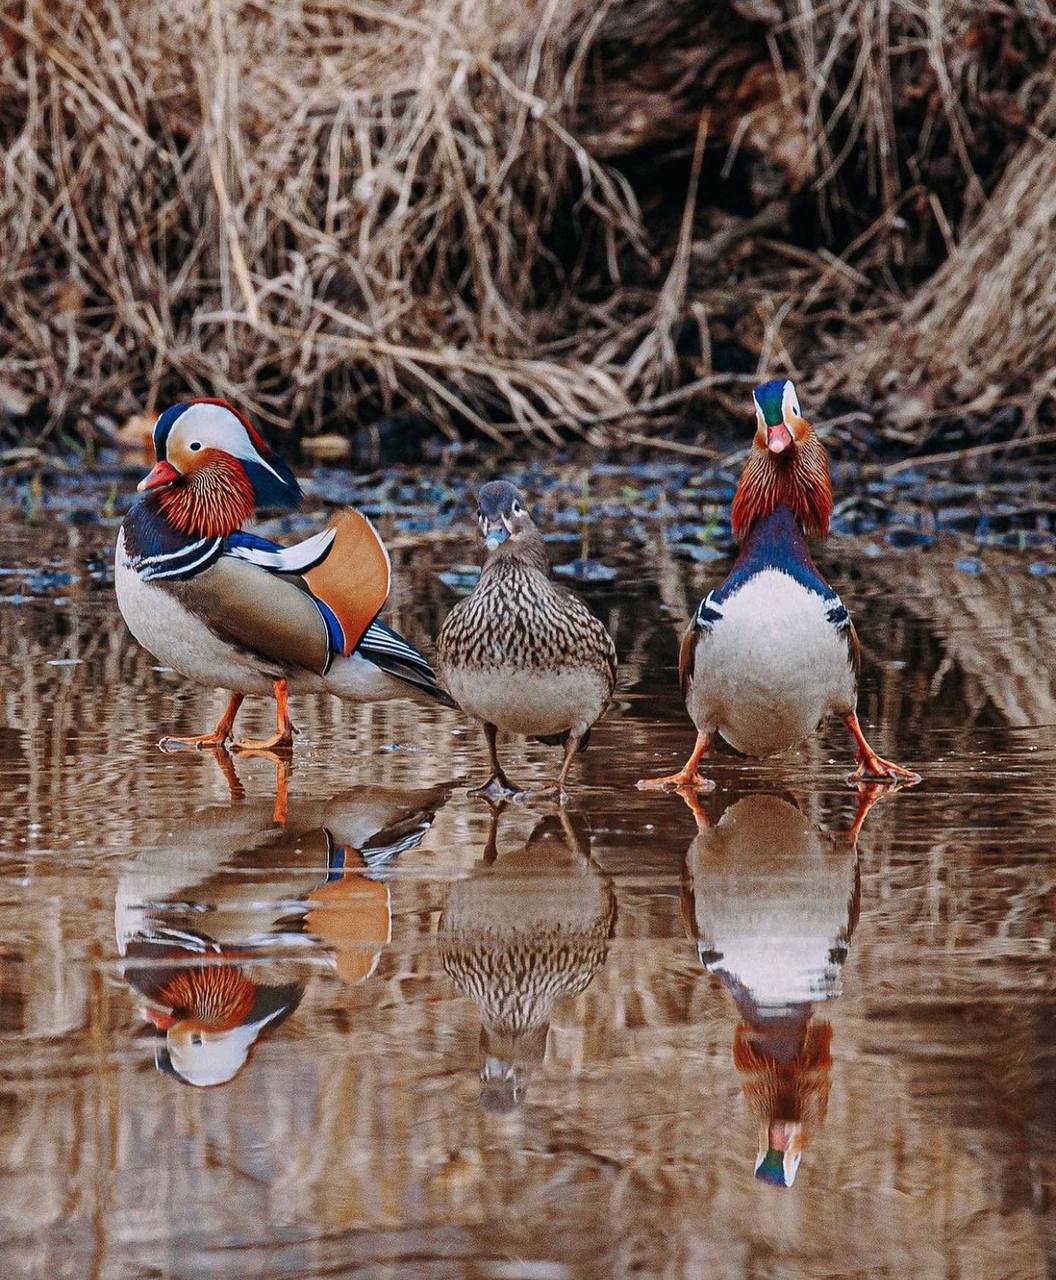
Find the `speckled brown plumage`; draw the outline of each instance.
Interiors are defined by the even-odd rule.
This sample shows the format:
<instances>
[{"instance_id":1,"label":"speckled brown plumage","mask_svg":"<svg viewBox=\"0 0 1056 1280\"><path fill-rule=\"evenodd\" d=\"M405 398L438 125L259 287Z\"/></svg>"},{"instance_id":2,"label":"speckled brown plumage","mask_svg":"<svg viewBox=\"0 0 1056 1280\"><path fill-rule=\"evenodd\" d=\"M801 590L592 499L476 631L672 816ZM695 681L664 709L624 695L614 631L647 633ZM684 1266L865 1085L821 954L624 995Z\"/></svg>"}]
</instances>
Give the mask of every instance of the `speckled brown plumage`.
<instances>
[{"instance_id":1,"label":"speckled brown plumage","mask_svg":"<svg viewBox=\"0 0 1056 1280\"><path fill-rule=\"evenodd\" d=\"M530 547L516 554L501 549L490 558L473 593L454 608L442 628L436 645L441 668L452 666L488 671L511 665L551 672L579 665L597 673L608 685L610 695L616 679L616 649L604 626L575 593L551 581L546 557L528 554L538 548Z\"/></svg>"},{"instance_id":2,"label":"speckled brown plumage","mask_svg":"<svg viewBox=\"0 0 1056 1280\"><path fill-rule=\"evenodd\" d=\"M481 1019L485 1078L496 1062L505 1063L510 1078L542 1059L547 1028L556 1003L585 990L605 961L617 911L612 885L590 860L586 834L563 815L542 820L524 847L503 856L492 867L451 887L440 923L439 942L442 965L460 991L472 999ZM495 818L489 848L494 852Z\"/></svg>"},{"instance_id":3,"label":"speckled brown plumage","mask_svg":"<svg viewBox=\"0 0 1056 1280\"><path fill-rule=\"evenodd\" d=\"M512 791L498 763L494 736L499 729L565 744L566 757L557 786L561 791L573 757L585 745L590 729L606 709L615 687L617 661L614 643L603 625L575 593L551 581L545 544L513 485L495 481L481 488L479 520L489 554L473 594L453 608L437 639L438 668L444 684L461 707L484 724L493 771L484 793Z\"/></svg>"}]
</instances>

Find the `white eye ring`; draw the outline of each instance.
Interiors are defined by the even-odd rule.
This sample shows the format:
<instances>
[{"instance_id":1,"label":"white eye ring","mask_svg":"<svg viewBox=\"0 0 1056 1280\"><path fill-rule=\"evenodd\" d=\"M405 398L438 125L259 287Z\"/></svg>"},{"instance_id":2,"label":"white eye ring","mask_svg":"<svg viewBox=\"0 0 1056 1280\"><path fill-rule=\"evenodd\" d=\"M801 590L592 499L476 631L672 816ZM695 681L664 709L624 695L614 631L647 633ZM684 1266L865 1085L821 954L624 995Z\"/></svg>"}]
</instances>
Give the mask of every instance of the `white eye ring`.
<instances>
[{"instance_id":1,"label":"white eye ring","mask_svg":"<svg viewBox=\"0 0 1056 1280\"><path fill-rule=\"evenodd\" d=\"M518 501L514 500L511 506L511 513L514 517L524 515L524 509Z\"/></svg>"},{"instance_id":2,"label":"white eye ring","mask_svg":"<svg viewBox=\"0 0 1056 1280\"><path fill-rule=\"evenodd\" d=\"M191 452L196 452L202 449L202 443L199 441L193 441L189 443L188 448Z\"/></svg>"}]
</instances>

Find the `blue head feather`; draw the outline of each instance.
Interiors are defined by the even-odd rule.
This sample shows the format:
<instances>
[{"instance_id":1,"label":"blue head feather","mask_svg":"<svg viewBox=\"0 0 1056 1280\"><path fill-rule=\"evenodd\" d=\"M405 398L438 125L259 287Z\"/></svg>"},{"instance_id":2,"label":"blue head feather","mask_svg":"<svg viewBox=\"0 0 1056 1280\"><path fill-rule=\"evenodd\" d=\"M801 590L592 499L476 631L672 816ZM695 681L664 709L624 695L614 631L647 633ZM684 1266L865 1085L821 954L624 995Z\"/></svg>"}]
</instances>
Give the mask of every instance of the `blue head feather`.
<instances>
[{"instance_id":1,"label":"blue head feather","mask_svg":"<svg viewBox=\"0 0 1056 1280\"><path fill-rule=\"evenodd\" d=\"M757 387L753 393L755 402L763 416L764 422L771 427L783 423L783 411L782 404L784 392L788 379L781 378L768 381Z\"/></svg>"}]
</instances>

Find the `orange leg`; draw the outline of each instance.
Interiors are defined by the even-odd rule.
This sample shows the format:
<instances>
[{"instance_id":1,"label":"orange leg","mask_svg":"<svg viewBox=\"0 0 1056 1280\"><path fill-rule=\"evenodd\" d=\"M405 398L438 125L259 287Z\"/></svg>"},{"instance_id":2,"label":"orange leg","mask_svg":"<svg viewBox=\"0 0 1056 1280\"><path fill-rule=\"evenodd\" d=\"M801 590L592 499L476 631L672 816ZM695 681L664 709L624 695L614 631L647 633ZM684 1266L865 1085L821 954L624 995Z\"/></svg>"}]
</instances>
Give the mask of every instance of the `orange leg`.
<instances>
[{"instance_id":1,"label":"orange leg","mask_svg":"<svg viewBox=\"0 0 1056 1280\"><path fill-rule=\"evenodd\" d=\"M245 791L238 776L231 756L225 747L214 748L212 755L225 779L228 786L231 802L240 802L245 799Z\"/></svg>"},{"instance_id":2,"label":"orange leg","mask_svg":"<svg viewBox=\"0 0 1056 1280\"><path fill-rule=\"evenodd\" d=\"M273 686L276 704L277 720L276 732L268 738L256 739L239 739L232 744L232 749L240 752L271 751L280 748L291 748L296 730L289 717L287 683L285 679L275 680Z\"/></svg>"},{"instance_id":3,"label":"orange leg","mask_svg":"<svg viewBox=\"0 0 1056 1280\"><path fill-rule=\"evenodd\" d=\"M708 830L711 826L710 818L700 803L699 790L689 787L678 787L677 792L692 813L699 833Z\"/></svg>"},{"instance_id":4,"label":"orange leg","mask_svg":"<svg viewBox=\"0 0 1056 1280\"><path fill-rule=\"evenodd\" d=\"M697 791L709 791L714 789L714 782L703 777L698 771L698 765L712 744L714 734L699 732L693 752L680 771L670 775L649 779L640 779L637 784L639 790L666 790L688 788Z\"/></svg>"},{"instance_id":5,"label":"orange leg","mask_svg":"<svg viewBox=\"0 0 1056 1280\"><path fill-rule=\"evenodd\" d=\"M858 748L857 763L856 768L847 780L854 783L874 781L888 783L901 782L907 785L914 785L922 780L920 775L882 758L871 748L862 731L856 712L852 710L843 716L845 724L854 737Z\"/></svg>"},{"instance_id":6,"label":"orange leg","mask_svg":"<svg viewBox=\"0 0 1056 1280\"><path fill-rule=\"evenodd\" d=\"M244 699L244 695L232 692L226 709L211 733L183 737L167 736L161 739L158 744L161 750L171 752L183 749L209 750L223 747L232 734L236 715Z\"/></svg>"}]
</instances>

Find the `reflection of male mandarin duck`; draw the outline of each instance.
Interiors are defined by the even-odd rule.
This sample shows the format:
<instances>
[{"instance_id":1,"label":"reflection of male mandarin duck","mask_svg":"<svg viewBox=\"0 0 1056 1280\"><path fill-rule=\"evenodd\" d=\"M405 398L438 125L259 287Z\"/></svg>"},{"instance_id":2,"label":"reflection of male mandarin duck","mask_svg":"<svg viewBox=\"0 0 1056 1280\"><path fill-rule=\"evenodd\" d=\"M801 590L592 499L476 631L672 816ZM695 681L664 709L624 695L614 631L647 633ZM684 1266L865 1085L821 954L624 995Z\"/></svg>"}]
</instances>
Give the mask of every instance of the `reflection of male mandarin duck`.
<instances>
[{"instance_id":1,"label":"reflection of male mandarin duck","mask_svg":"<svg viewBox=\"0 0 1056 1280\"><path fill-rule=\"evenodd\" d=\"M866 740L856 714L859 643L845 606L814 564L806 540L826 535L833 506L826 451L809 424L802 418L793 382L779 380L760 385L753 394L758 428L731 506L733 534L743 544L732 572L700 604L683 638L678 660L684 702L697 729L696 747L683 768L672 776L641 782L640 786L708 786L696 769L717 733L744 755L767 756L798 744L831 714L839 714L856 740L858 752L854 779L919 782L919 776L878 756Z\"/></svg>"},{"instance_id":2,"label":"reflection of male mandarin duck","mask_svg":"<svg viewBox=\"0 0 1056 1280\"><path fill-rule=\"evenodd\" d=\"M616 917L616 901L610 881L603 877L591 860L587 832L562 813L542 819L522 849L499 856L497 849L498 814L493 814L491 832L484 854L484 868L451 886L441 919L439 938L443 966L459 989L475 1002L481 1022L482 1104L491 1109L508 1110L520 1100L532 1069L543 1061L551 1016L557 1002L584 991L604 963Z\"/></svg>"},{"instance_id":3,"label":"reflection of male mandarin duck","mask_svg":"<svg viewBox=\"0 0 1056 1280\"><path fill-rule=\"evenodd\" d=\"M732 804L713 828L694 799L699 831L686 854L683 898L687 927L697 942L702 964L719 978L737 1005L741 1019L734 1036L733 1055L745 1096L758 1121L759 1139L755 1176L774 1185L791 1186L808 1141L825 1118L829 1097L832 1027L813 1019L814 1006L839 995L841 970L858 917L860 884L856 843L864 818L880 789L875 786L861 791L857 816L848 834L835 840L809 822L795 805L773 795L751 795Z\"/></svg>"},{"instance_id":4,"label":"reflection of male mandarin duck","mask_svg":"<svg viewBox=\"0 0 1056 1280\"><path fill-rule=\"evenodd\" d=\"M488 556L473 594L454 607L437 639L438 663L443 681L459 705L483 724L493 774L480 793L497 797L514 791L497 759L496 738L499 729L565 745L564 761L555 788L561 794L576 752L586 748L591 728L609 703L615 684L617 653L608 632L578 596L551 580L546 546L517 489L504 481L486 483L478 493L479 522Z\"/></svg>"},{"instance_id":5,"label":"reflection of male mandarin duck","mask_svg":"<svg viewBox=\"0 0 1056 1280\"><path fill-rule=\"evenodd\" d=\"M127 982L147 1000L142 1015L166 1036L157 1063L186 1082L202 1086L223 1083L238 1073L261 1034L279 1025L298 1005L305 983L280 980L294 961L275 957L274 950L321 946L332 955L337 976L351 985L371 976L391 933L389 889L378 873L397 855L419 845L448 793L446 787L406 793L365 786L325 802L295 802L284 830L275 830L269 806L250 804L200 811L181 824L178 836L151 850L150 867L132 869L119 880L114 922Z\"/></svg>"},{"instance_id":6,"label":"reflection of male mandarin duck","mask_svg":"<svg viewBox=\"0 0 1056 1280\"><path fill-rule=\"evenodd\" d=\"M248 750L291 745L294 731L287 709L287 692L327 692L353 702L425 694L451 705L422 655L376 617L389 593L390 571L387 553L369 521L354 511L346 511L331 528L286 549L241 528L259 506L296 507L301 496L297 480L240 412L221 401L205 399L177 404L160 415L154 430L156 465L139 486L143 494L126 515L117 544L115 581L119 607L134 637L160 661L201 684L232 691L228 707L211 734L162 740L162 746L216 747L231 737L237 711L246 694L275 694L278 724L273 737L236 744Z\"/></svg>"}]
</instances>

